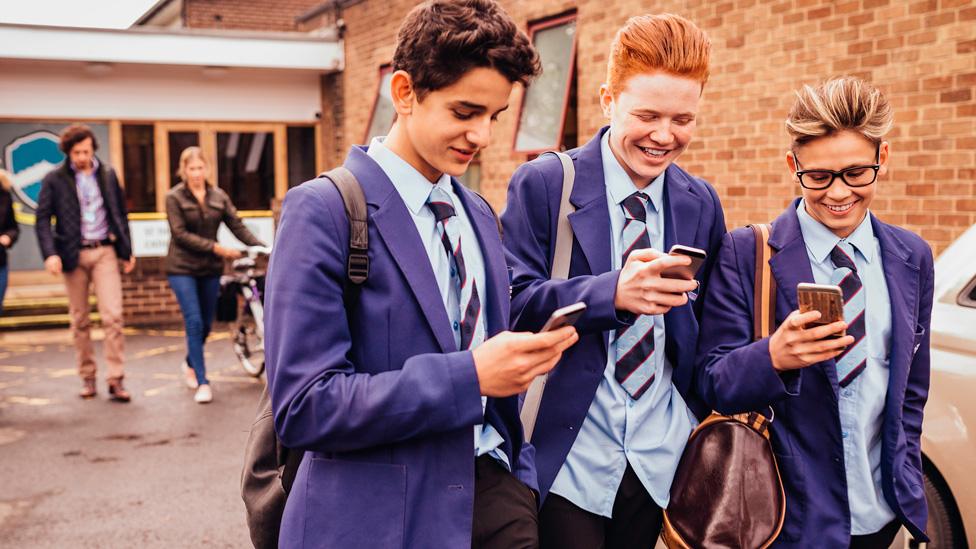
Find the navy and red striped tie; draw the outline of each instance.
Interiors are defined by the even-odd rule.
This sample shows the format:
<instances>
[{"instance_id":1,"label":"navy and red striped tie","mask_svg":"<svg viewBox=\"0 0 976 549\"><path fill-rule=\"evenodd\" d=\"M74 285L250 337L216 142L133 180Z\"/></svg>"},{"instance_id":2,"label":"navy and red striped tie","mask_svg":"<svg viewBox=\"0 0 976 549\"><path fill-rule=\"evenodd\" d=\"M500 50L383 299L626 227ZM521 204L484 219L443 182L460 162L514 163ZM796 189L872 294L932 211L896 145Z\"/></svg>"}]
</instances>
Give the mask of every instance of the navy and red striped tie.
<instances>
[{"instance_id":1,"label":"navy and red striped tie","mask_svg":"<svg viewBox=\"0 0 976 549\"><path fill-rule=\"evenodd\" d=\"M655 378L656 367L653 355L655 349L654 318L649 315L639 315L632 325L617 330L614 344L616 353L615 372L615 379L633 399L638 399L650 388ZM626 220L622 232L621 242L624 250L621 265L625 265L629 255L635 250L651 247L646 222L648 196L641 192L635 192L621 203Z\"/></svg>"},{"instance_id":2,"label":"navy and red striped tie","mask_svg":"<svg viewBox=\"0 0 976 549\"><path fill-rule=\"evenodd\" d=\"M865 297L853 258L854 249L850 243L841 242L832 249L830 256L835 268L831 277L831 283L839 286L842 290L844 302L844 317L848 324L846 334L854 337L854 342L840 355L836 358L836 366L839 385L846 388L865 368L867 363L867 342L865 336Z\"/></svg>"},{"instance_id":3,"label":"navy and red striped tie","mask_svg":"<svg viewBox=\"0 0 976 549\"><path fill-rule=\"evenodd\" d=\"M455 339L459 350L467 350L478 346L485 340L485 327L480 319L481 305L476 280L467 273L461 246L460 223L456 215L456 211L449 193L443 189L435 186L432 191L427 204L437 220L442 243L452 267L452 286L454 293L450 301L458 304L460 316L459 330L455 330Z\"/></svg>"}]
</instances>

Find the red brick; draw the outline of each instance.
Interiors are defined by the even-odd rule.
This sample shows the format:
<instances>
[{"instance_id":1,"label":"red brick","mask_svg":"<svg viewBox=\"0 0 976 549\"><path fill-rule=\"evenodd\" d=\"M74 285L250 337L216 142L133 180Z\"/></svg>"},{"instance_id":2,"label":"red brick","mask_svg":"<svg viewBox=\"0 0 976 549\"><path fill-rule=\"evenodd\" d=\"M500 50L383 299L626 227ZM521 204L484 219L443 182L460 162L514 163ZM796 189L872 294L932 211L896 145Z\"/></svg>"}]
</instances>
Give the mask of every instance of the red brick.
<instances>
[{"instance_id":1,"label":"red brick","mask_svg":"<svg viewBox=\"0 0 976 549\"><path fill-rule=\"evenodd\" d=\"M969 89L962 89L940 93L940 101L944 103L964 102L972 100L972 91Z\"/></svg>"},{"instance_id":2,"label":"red brick","mask_svg":"<svg viewBox=\"0 0 976 549\"><path fill-rule=\"evenodd\" d=\"M957 54L967 54L976 51L976 40L970 40L966 41L961 41L957 43Z\"/></svg>"}]
</instances>

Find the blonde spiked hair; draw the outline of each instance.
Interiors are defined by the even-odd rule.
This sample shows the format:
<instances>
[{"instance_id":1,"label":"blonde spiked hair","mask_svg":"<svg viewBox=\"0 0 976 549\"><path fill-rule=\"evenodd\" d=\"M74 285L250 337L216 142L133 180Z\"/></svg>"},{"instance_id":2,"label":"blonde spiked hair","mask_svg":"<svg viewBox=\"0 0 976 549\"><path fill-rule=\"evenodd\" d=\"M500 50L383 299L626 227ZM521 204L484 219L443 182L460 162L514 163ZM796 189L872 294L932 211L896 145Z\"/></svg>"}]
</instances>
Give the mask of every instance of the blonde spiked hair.
<instances>
[{"instance_id":1,"label":"blonde spiked hair","mask_svg":"<svg viewBox=\"0 0 976 549\"><path fill-rule=\"evenodd\" d=\"M800 145L814 139L846 130L857 132L875 144L880 144L893 124L893 116L891 106L882 92L869 83L855 77L844 76L832 78L815 87L806 84L796 92L797 98L786 119L787 130L793 139L793 145Z\"/></svg>"}]
</instances>

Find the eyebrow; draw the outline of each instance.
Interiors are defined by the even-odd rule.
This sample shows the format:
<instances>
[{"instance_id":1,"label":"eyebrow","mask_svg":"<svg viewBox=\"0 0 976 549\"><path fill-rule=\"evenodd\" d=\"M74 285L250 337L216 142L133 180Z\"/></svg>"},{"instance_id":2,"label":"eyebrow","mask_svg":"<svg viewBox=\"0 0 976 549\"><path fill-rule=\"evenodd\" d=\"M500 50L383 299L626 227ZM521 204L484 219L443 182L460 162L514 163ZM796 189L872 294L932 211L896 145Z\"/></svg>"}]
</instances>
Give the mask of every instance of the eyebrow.
<instances>
[{"instance_id":1,"label":"eyebrow","mask_svg":"<svg viewBox=\"0 0 976 549\"><path fill-rule=\"evenodd\" d=\"M632 109L631 114L638 115L659 115L664 114L658 111L652 109L642 108ZM675 114L672 118L685 117L696 118L696 114L691 112L683 112Z\"/></svg>"},{"instance_id":2,"label":"eyebrow","mask_svg":"<svg viewBox=\"0 0 976 549\"><path fill-rule=\"evenodd\" d=\"M487 109L487 107L479 104L461 100L456 102L452 103L451 107L461 107L473 110L477 112L485 112ZM506 105L497 111L496 110L496 114L500 113L508 109L510 105L506 104Z\"/></svg>"}]
</instances>

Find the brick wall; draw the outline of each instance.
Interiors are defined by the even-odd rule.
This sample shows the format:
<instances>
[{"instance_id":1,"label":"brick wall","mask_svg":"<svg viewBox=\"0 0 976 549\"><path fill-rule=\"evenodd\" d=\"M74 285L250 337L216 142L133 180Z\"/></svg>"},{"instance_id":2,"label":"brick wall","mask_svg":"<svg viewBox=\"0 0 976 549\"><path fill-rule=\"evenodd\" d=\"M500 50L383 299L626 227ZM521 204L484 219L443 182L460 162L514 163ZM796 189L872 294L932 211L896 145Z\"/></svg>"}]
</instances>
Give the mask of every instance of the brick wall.
<instances>
[{"instance_id":1,"label":"brick wall","mask_svg":"<svg viewBox=\"0 0 976 549\"><path fill-rule=\"evenodd\" d=\"M185 0L184 5L184 26L191 28L208 28L277 31L297 31L295 18L310 9L322 3L322 0Z\"/></svg>"},{"instance_id":2,"label":"brick wall","mask_svg":"<svg viewBox=\"0 0 976 549\"><path fill-rule=\"evenodd\" d=\"M704 94L695 141L678 164L712 182L721 193L730 228L775 217L798 192L785 168L785 152L789 142L783 124L796 87L838 74L853 74L872 81L886 92L896 111L890 169L872 209L883 219L920 233L939 251L976 220L976 5L967 0L915 1L877 0L822 1L818 0L739 0L683 2L668 0L654 3L653 12L673 12L689 17L709 33L713 42L712 75ZM344 8L346 65L342 78L346 91L341 132L342 151L364 138L381 64L391 60L398 21L417 2L369 0ZM524 30L527 22L576 8L578 15L577 65L580 141L585 142L604 122L598 107L597 90L604 79L608 46L616 30L629 16L647 12L647 4L636 0L537 0L505 0L501 1ZM517 110L513 109L497 123L492 145L482 153L482 191L496 207L503 207L508 177L525 156L511 153ZM511 103L518 106L522 92L516 90Z\"/></svg>"},{"instance_id":3,"label":"brick wall","mask_svg":"<svg viewBox=\"0 0 976 549\"><path fill-rule=\"evenodd\" d=\"M131 274L122 274L124 323L133 326L159 325L172 324L182 322L179 306L169 286L164 269L164 258L158 257L138 258L135 269Z\"/></svg>"}]
</instances>

